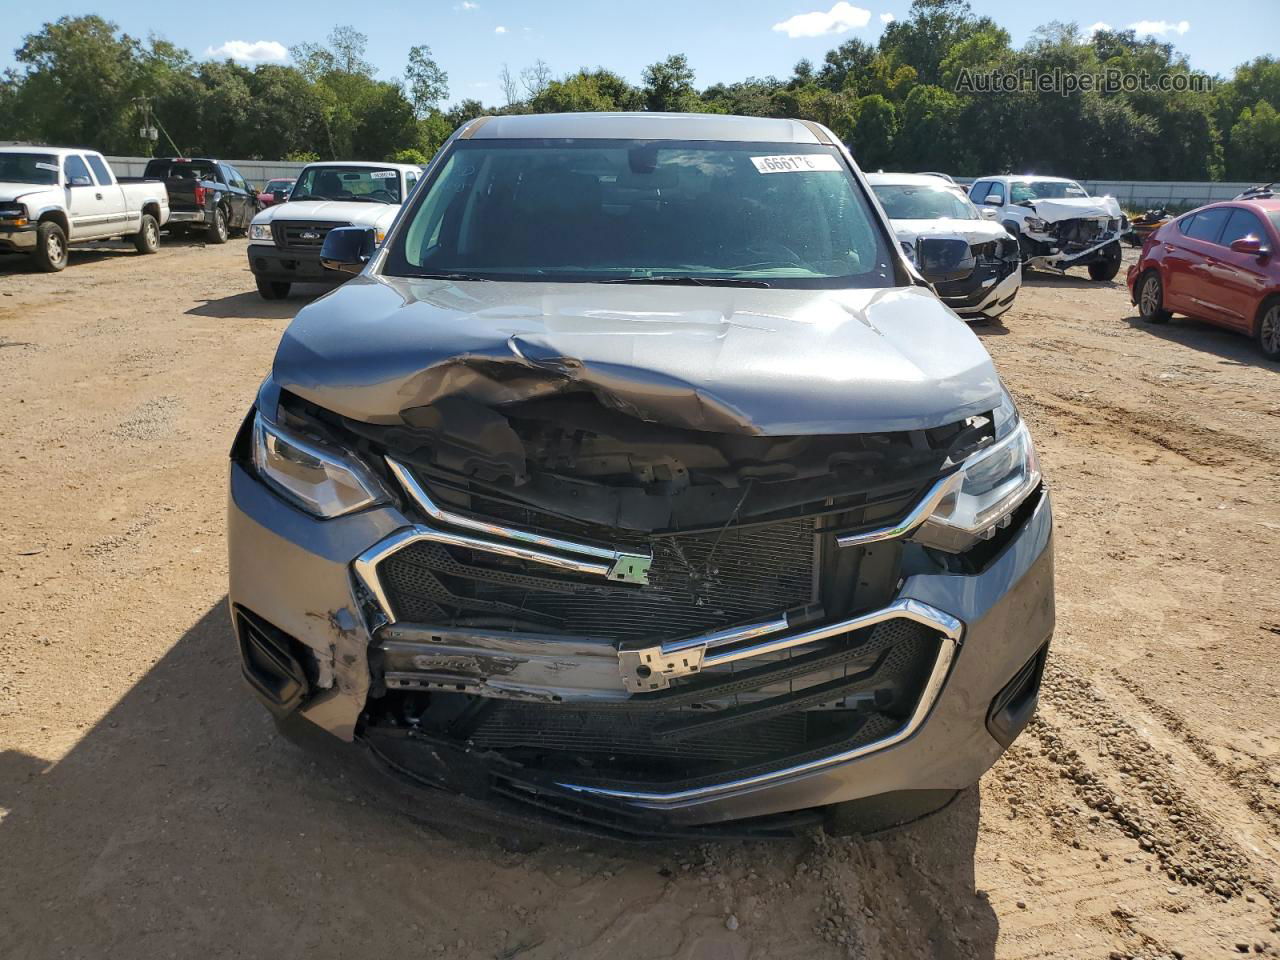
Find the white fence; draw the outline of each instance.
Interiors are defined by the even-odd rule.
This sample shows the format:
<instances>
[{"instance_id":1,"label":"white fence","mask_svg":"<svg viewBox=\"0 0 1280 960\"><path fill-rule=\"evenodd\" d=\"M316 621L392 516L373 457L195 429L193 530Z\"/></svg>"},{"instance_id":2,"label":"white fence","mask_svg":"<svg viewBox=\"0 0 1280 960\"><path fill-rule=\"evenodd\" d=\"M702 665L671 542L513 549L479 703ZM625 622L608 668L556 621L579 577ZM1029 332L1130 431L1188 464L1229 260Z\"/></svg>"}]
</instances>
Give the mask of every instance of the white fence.
<instances>
[{"instance_id":1,"label":"white fence","mask_svg":"<svg viewBox=\"0 0 1280 960\"><path fill-rule=\"evenodd\" d=\"M218 158L236 167L249 183L256 187L262 187L269 179L280 178L296 178L298 174L307 164L299 162L283 161L241 160ZM141 157L106 157L118 177L142 176L149 158Z\"/></svg>"},{"instance_id":2,"label":"white fence","mask_svg":"<svg viewBox=\"0 0 1280 960\"><path fill-rule=\"evenodd\" d=\"M1122 207L1131 211L1141 211L1151 208L1167 206L1183 209L1191 209L1212 202L1232 199L1254 183L1246 182L1147 181L1080 180L1081 185L1094 196L1114 196ZM956 177L957 182L967 185L979 178L970 177Z\"/></svg>"}]
</instances>

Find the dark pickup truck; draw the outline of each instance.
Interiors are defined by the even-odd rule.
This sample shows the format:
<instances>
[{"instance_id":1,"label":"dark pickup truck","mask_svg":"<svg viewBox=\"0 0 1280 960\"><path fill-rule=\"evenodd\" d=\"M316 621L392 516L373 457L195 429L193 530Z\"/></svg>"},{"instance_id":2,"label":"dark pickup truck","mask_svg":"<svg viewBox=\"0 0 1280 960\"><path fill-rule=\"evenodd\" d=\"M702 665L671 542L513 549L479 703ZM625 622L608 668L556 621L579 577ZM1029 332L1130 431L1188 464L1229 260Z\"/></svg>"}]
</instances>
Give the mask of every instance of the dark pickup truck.
<instances>
[{"instance_id":1,"label":"dark pickup truck","mask_svg":"<svg viewBox=\"0 0 1280 960\"><path fill-rule=\"evenodd\" d=\"M171 211L169 229L171 234L180 234L192 229L204 230L208 243L224 244L232 231L245 233L259 208L257 196L236 168L225 162L206 158L156 158L149 161L143 179L164 181L170 197Z\"/></svg>"}]
</instances>

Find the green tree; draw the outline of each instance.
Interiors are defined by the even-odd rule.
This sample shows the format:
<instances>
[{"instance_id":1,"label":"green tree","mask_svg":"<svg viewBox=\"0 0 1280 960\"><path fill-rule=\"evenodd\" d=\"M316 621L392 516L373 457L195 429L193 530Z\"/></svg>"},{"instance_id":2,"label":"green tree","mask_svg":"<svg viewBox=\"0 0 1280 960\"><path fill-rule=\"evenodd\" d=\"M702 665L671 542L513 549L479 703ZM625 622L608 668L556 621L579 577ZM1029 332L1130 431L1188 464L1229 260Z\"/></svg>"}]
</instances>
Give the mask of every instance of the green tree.
<instances>
[{"instance_id":1,"label":"green tree","mask_svg":"<svg viewBox=\"0 0 1280 960\"><path fill-rule=\"evenodd\" d=\"M1242 111L1238 120L1231 130L1228 175L1231 179L1262 181L1272 181L1280 175L1280 112L1265 100L1259 100L1253 108L1246 107Z\"/></svg>"},{"instance_id":2,"label":"green tree","mask_svg":"<svg viewBox=\"0 0 1280 960\"><path fill-rule=\"evenodd\" d=\"M860 83L870 71L872 62L876 55L876 48L860 39L855 38L844 42L834 49L827 52L822 66L817 75L817 82L833 92L848 89L858 95L868 92L860 88Z\"/></svg>"},{"instance_id":3,"label":"green tree","mask_svg":"<svg viewBox=\"0 0 1280 960\"><path fill-rule=\"evenodd\" d=\"M442 100L448 96L448 74L432 59L430 47L423 45L411 47L408 55L405 82L409 99L413 105L417 118L423 118Z\"/></svg>"},{"instance_id":4,"label":"green tree","mask_svg":"<svg viewBox=\"0 0 1280 960\"><path fill-rule=\"evenodd\" d=\"M681 111L696 110L698 102L693 85L695 75L684 54L674 54L661 61L647 66L643 72L642 95L645 109L652 111Z\"/></svg>"},{"instance_id":5,"label":"green tree","mask_svg":"<svg viewBox=\"0 0 1280 960\"><path fill-rule=\"evenodd\" d=\"M960 99L950 91L931 85L920 85L913 88L902 106L900 127L895 144L896 162L907 169L939 169L955 163L959 150L962 132L960 125L962 106Z\"/></svg>"},{"instance_id":6,"label":"green tree","mask_svg":"<svg viewBox=\"0 0 1280 960\"><path fill-rule=\"evenodd\" d=\"M873 94L858 100L850 147L859 164L866 169L877 169L891 164L899 125L896 109L890 101L880 94Z\"/></svg>"}]
</instances>

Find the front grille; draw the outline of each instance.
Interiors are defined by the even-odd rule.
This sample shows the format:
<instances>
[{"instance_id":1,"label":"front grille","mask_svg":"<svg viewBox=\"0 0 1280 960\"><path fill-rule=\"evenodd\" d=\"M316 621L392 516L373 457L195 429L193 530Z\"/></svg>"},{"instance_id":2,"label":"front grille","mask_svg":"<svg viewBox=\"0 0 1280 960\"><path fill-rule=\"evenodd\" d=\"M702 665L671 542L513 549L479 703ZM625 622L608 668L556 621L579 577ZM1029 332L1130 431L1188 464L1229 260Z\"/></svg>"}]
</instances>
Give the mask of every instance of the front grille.
<instances>
[{"instance_id":1,"label":"front grille","mask_svg":"<svg viewBox=\"0 0 1280 960\"><path fill-rule=\"evenodd\" d=\"M318 250L322 247L326 234L334 228L351 225L344 222L322 222L275 220L271 224L273 240L277 248L295 250Z\"/></svg>"},{"instance_id":2,"label":"front grille","mask_svg":"<svg viewBox=\"0 0 1280 960\"><path fill-rule=\"evenodd\" d=\"M516 617L579 636L610 641L678 637L758 618L810 603L814 599L818 542L812 517L708 533L655 536L648 542L653 555L649 586L640 588L548 575L545 569L500 557L423 542L410 545L382 561L378 571L397 619L433 623L469 615L501 615Z\"/></svg>"}]
</instances>

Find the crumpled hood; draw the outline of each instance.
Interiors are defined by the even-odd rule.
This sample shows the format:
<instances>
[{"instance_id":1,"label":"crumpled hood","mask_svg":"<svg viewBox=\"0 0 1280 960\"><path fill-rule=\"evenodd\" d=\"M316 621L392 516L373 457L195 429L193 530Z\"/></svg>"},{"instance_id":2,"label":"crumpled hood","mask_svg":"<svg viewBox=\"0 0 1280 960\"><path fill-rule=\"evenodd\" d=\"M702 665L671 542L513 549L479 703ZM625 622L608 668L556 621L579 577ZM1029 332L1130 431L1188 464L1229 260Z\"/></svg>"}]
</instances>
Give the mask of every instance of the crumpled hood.
<instances>
[{"instance_id":1,"label":"crumpled hood","mask_svg":"<svg viewBox=\"0 0 1280 960\"><path fill-rule=\"evenodd\" d=\"M300 201L274 204L255 216L253 222L258 224L271 222L275 218L298 221L343 222L358 226L385 227L390 224L400 209L399 205L365 202L337 201Z\"/></svg>"},{"instance_id":2,"label":"crumpled hood","mask_svg":"<svg viewBox=\"0 0 1280 960\"><path fill-rule=\"evenodd\" d=\"M272 368L275 384L344 416L372 423L400 423L399 411L457 395L495 408L535 398L581 390L593 392L604 404L646 420L695 429L774 436L849 433L929 428L994 408L1002 390L990 358L976 336L927 289L809 290L704 288L682 286L416 280L361 275L303 309L284 334Z\"/></svg>"},{"instance_id":3,"label":"crumpled hood","mask_svg":"<svg viewBox=\"0 0 1280 960\"><path fill-rule=\"evenodd\" d=\"M55 187L28 183L0 182L0 202L9 202L18 201L28 194L38 193L55 190Z\"/></svg>"},{"instance_id":4,"label":"crumpled hood","mask_svg":"<svg viewBox=\"0 0 1280 960\"><path fill-rule=\"evenodd\" d=\"M919 237L958 237L972 243L983 243L1011 236L1001 224L986 220L974 220L951 218L937 219L895 219L890 221L898 241L914 244Z\"/></svg>"},{"instance_id":5,"label":"crumpled hood","mask_svg":"<svg viewBox=\"0 0 1280 960\"><path fill-rule=\"evenodd\" d=\"M1119 204L1112 196L1035 200L1032 205L1037 217L1051 223L1065 220L1089 218L1119 218L1122 214Z\"/></svg>"}]
</instances>

